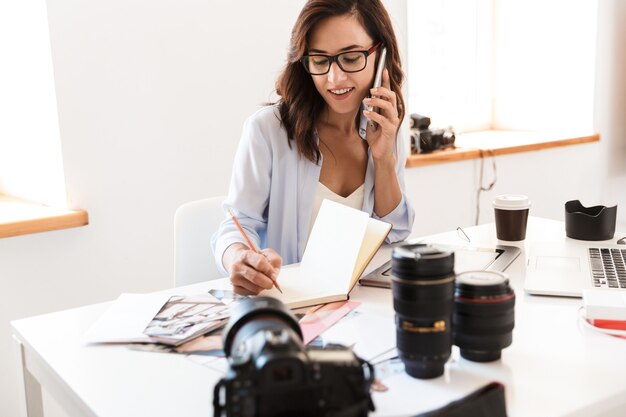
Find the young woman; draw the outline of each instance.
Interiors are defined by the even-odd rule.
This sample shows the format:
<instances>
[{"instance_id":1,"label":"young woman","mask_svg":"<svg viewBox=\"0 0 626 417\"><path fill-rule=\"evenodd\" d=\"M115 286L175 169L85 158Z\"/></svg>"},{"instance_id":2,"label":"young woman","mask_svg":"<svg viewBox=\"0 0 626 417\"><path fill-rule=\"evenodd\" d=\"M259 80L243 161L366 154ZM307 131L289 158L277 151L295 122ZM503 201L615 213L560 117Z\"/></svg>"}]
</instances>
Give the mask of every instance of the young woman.
<instances>
[{"instance_id":1,"label":"young woman","mask_svg":"<svg viewBox=\"0 0 626 417\"><path fill-rule=\"evenodd\" d=\"M323 199L327 198L367 212L373 217L392 224L393 228L387 238L387 243L406 239L412 228L414 212L404 194L403 172L406 157L404 142L396 136L405 112L401 91L403 76L397 43L388 14L379 0L311 0L306 3L293 28L287 65L275 84L279 100L276 104L260 109L246 121L235 159L229 194L224 206L231 209L260 253L251 250L231 220L225 221L212 239L217 263L225 268L237 294L253 294L271 288L282 264L296 263L301 260L311 228ZM387 52L381 87L372 89L376 66L383 47ZM375 123L368 125L365 141L359 134L362 118ZM378 107L380 114L365 110L363 105Z\"/></svg>"}]
</instances>

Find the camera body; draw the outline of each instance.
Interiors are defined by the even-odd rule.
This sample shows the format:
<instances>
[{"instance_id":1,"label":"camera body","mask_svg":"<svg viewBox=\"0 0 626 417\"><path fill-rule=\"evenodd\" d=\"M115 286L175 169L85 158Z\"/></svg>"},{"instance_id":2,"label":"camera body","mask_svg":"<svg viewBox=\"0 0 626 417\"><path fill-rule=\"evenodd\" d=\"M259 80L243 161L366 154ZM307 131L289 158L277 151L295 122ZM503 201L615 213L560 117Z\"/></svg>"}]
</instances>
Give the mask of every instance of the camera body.
<instances>
[{"instance_id":1,"label":"camera body","mask_svg":"<svg viewBox=\"0 0 626 417\"><path fill-rule=\"evenodd\" d=\"M354 354L350 348L333 344L324 348L306 347L302 344L302 336L297 322L280 301L269 297L256 297L241 301L224 334L224 350L229 359L230 369L214 388L214 416L250 417L257 416L367 416L369 410L374 409L370 394L370 387L374 377L373 367Z\"/></svg>"},{"instance_id":2,"label":"camera body","mask_svg":"<svg viewBox=\"0 0 626 417\"><path fill-rule=\"evenodd\" d=\"M431 121L429 117L423 116L415 113L410 115L411 139L411 149L412 153L423 153L446 148L454 147L455 139L455 132L451 129L429 129Z\"/></svg>"}]
</instances>

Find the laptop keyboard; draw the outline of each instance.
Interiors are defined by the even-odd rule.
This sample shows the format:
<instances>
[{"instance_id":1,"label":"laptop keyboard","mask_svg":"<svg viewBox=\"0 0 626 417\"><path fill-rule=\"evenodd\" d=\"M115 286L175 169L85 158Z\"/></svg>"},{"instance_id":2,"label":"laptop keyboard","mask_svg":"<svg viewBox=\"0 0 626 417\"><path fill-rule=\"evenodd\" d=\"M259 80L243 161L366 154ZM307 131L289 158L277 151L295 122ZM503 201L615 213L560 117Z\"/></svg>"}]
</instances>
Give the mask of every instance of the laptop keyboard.
<instances>
[{"instance_id":1,"label":"laptop keyboard","mask_svg":"<svg viewBox=\"0 0 626 417\"><path fill-rule=\"evenodd\" d=\"M607 288L626 288L626 249L604 248L589 248L588 252L594 287Z\"/></svg>"}]
</instances>

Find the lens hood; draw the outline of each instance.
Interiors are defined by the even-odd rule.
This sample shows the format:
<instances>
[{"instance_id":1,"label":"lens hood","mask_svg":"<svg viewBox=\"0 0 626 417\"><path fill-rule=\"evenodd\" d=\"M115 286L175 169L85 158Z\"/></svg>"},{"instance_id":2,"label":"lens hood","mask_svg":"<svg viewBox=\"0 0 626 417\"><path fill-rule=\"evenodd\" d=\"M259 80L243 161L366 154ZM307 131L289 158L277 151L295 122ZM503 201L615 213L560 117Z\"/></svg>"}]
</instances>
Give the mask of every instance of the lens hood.
<instances>
[{"instance_id":1,"label":"lens hood","mask_svg":"<svg viewBox=\"0 0 626 417\"><path fill-rule=\"evenodd\" d=\"M570 238L575 239L592 241L609 240L613 238L615 233L617 210L617 206L607 207L602 205L590 207L583 206L579 200L573 200L565 203L565 217L566 235Z\"/></svg>"}]
</instances>

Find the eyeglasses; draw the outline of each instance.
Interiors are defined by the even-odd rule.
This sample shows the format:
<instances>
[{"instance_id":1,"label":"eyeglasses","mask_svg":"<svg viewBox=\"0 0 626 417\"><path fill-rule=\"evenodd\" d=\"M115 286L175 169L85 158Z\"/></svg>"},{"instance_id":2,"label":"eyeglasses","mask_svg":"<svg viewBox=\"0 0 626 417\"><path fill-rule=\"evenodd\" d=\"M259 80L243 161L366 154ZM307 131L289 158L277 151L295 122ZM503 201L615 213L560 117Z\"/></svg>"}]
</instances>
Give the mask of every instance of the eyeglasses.
<instances>
[{"instance_id":1,"label":"eyeglasses","mask_svg":"<svg viewBox=\"0 0 626 417\"><path fill-rule=\"evenodd\" d=\"M340 69L347 73L352 73L361 71L367 66L367 57L379 48L382 42L379 42L367 50L344 52L333 56L320 54L315 54L305 55L300 59L306 71L312 75L323 75L328 73L333 62L336 62Z\"/></svg>"}]
</instances>

